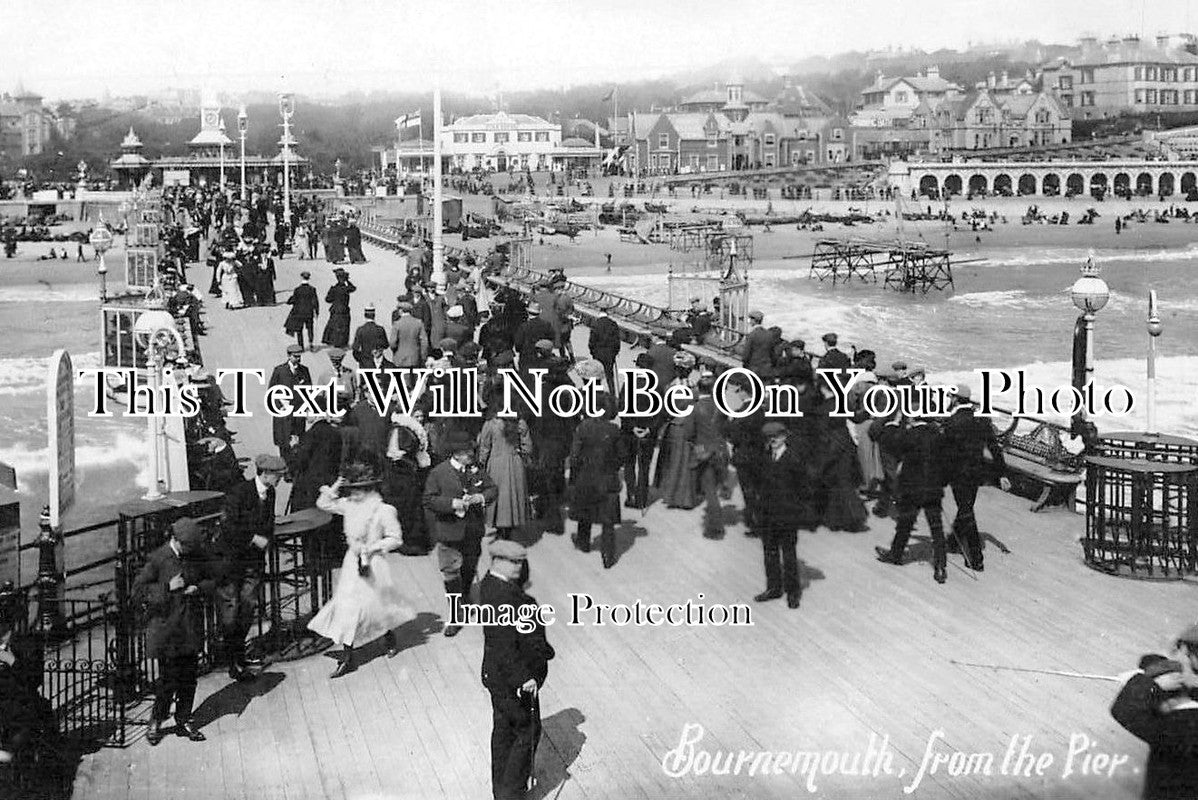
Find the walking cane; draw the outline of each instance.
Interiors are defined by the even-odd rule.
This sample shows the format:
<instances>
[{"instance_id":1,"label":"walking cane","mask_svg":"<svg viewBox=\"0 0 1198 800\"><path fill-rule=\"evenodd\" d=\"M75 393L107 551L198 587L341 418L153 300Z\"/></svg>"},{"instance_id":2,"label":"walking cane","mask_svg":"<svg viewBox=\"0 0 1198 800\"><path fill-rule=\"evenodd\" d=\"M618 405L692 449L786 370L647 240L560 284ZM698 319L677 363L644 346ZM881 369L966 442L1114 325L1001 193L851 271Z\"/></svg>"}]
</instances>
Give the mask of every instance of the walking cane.
<instances>
[{"instance_id":1,"label":"walking cane","mask_svg":"<svg viewBox=\"0 0 1198 800\"><path fill-rule=\"evenodd\" d=\"M526 700L529 717L530 725L534 730L534 735L530 737L529 772L526 791L531 792L537 786L535 757L539 738L539 731L535 730L537 695L533 693L527 693L523 695Z\"/></svg>"},{"instance_id":2,"label":"walking cane","mask_svg":"<svg viewBox=\"0 0 1198 800\"><path fill-rule=\"evenodd\" d=\"M1121 676L1116 676L1082 673L1071 671L1043 669L978 663L961 661L950 659L949 663L959 666L977 667L1002 671L1009 671L1049 675L1082 679L1099 680L1111 682L1119 682L1123 680Z\"/></svg>"}]
</instances>

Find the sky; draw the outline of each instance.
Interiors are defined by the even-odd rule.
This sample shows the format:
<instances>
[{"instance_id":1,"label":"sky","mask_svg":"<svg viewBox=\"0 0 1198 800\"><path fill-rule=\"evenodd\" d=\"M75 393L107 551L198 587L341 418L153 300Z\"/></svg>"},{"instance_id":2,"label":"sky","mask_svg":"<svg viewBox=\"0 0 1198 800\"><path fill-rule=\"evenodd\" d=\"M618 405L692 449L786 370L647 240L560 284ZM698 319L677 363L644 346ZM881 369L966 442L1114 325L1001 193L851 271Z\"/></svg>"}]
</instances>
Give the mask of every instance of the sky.
<instances>
[{"instance_id":1,"label":"sky","mask_svg":"<svg viewBox=\"0 0 1198 800\"><path fill-rule=\"evenodd\" d=\"M752 57L781 66L809 56L878 48L961 48L972 42L1006 42L1036 38L1047 43L1073 43L1079 37L1191 31L1191 0L950 0L935 3L888 0L611 0L580 2L576 0L227 0L0 0L0 90L11 90L18 83L53 100L155 92L169 87L208 88L224 92L277 91L327 95L356 90L430 90L438 81L445 90L478 94L668 77L728 59Z\"/></svg>"}]
</instances>

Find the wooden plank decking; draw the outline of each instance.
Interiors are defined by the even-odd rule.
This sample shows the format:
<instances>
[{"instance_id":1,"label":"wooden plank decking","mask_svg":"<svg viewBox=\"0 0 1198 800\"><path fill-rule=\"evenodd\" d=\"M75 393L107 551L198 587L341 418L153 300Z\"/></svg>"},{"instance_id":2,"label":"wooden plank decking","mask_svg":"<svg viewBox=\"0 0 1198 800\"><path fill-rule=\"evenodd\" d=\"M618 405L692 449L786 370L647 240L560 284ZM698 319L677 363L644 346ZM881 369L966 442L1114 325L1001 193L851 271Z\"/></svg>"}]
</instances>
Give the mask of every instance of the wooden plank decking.
<instances>
[{"instance_id":1,"label":"wooden plank decking","mask_svg":"<svg viewBox=\"0 0 1198 800\"><path fill-rule=\"evenodd\" d=\"M987 542L986 571L976 577L951 566L947 585L933 583L926 538L912 544L914 562L900 568L875 563L872 546L888 542L894 523L875 519L867 534L819 532L799 536L805 589L801 610L776 602L754 606L752 627L568 627L569 592L586 592L605 603L659 602L750 603L763 584L759 542L743 535L737 496L725 506L726 536L718 541L701 535L701 510L627 510L619 534L619 563L603 571L598 554L580 555L565 536L531 534L532 594L557 608L560 620L547 631L557 653L541 700L545 731L538 757L539 798L791 798L811 795L805 774L667 776L661 763L690 723L702 725L704 751L866 751L872 734L892 751L894 774L877 776L815 775L819 797L892 798L913 781L933 731L944 731L937 752L993 753L996 774L1011 736L1032 736L1030 751L1054 756L1043 777L930 775L911 797L1137 798L1146 748L1109 718L1116 683L955 666L951 659L1113 675L1134 666L1139 654L1165 650L1171 636L1196 616L1193 582L1131 582L1094 572L1081 564L1081 518L1059 508L1032 516L1025 500L984 488L976 505ZM390 661L370 647L370 660L340 682L327 680L333 661L323 657L270 666L256 684L236 685L220 672L201 679L197 717L210 740L198 745L171 737L153 750L141 738L128 748L85 755L77 774L75 797L100 800L135 798L489 798L489 703L478 677L483 633L475 628L449 640L439 634L444 601L434 560L405 558L403 577L422 616L408 628L403 652ZM270 366L282 360L284 308L209 312L213 330L204 346L213 366ZM370 264L351 268L356 310L373 298L384 318L400 275L389 255L372 248ZM1098 750L1131 757L1113 778L1063 774L1071 735L1097 740ZM270 445L266 417L237 421L243 455ZM288 287L305 265L291 259L281 263L280 289ZM329 271L317 261L315 283L323 287ZM316 373L326 362L319 354L304 357Z\"/></svg>"}]
</instances>

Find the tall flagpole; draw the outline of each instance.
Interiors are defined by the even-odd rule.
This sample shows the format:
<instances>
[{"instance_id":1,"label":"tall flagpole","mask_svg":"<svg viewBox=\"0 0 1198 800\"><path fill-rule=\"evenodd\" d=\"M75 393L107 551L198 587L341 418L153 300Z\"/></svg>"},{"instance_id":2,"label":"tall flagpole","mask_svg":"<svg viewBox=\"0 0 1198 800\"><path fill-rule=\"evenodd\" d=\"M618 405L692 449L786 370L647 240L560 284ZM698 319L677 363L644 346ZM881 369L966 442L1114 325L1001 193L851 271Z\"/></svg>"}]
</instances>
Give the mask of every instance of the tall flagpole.
<instances>
[{"instance_id":1,"label":"tall flagpole","mask_svg":"<svg viewBox=\"0 0 1198 800\"><path fill-rule=\"evenodd\" d=\"M441 133L442 122L441 115L441 90L438 82L434 90L433 128L434 178L432 249L433 262L431 279L440 289L444 289L445 277L443 270L444 243L442 230L443 224L442 152Z\"/></svg>"}]
</instances>

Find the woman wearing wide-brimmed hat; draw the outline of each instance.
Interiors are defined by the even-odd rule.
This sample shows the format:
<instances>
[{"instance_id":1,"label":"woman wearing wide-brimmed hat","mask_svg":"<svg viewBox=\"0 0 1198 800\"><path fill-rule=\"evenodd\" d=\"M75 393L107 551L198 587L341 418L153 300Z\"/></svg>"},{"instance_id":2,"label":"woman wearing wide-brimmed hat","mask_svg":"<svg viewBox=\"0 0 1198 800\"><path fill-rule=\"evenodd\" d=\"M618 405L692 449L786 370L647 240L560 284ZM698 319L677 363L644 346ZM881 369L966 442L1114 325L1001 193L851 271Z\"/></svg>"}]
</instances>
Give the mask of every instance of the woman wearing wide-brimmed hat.
<instances>
[{"instance_id":1,"label":"woman wearing wide-brimmed hat","mask_svg":"<svg viewBox=\"0 0 1198 800\"><path fill-rule=\"evenodd\" d=\"M353 648L385 634L388 658L399 653L395 629L414 618L416 614L398 586L396 567L392 565L389 554L401 546L402 532L395 507L383 502L379 489L381 481L378 471L368 464L350 463L332 486L322 486L316 505L323 510L343 515L347 549L332 597L308 624L310 629L344 647L344 656L331 677L341 677L354 669Z\"/></svg>"}]
</instances>

